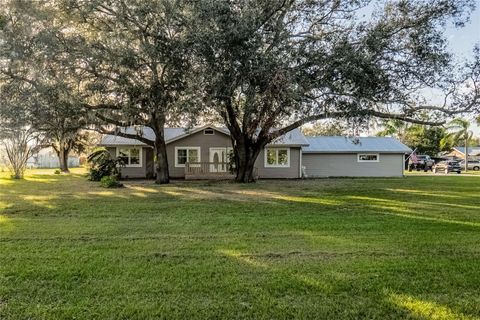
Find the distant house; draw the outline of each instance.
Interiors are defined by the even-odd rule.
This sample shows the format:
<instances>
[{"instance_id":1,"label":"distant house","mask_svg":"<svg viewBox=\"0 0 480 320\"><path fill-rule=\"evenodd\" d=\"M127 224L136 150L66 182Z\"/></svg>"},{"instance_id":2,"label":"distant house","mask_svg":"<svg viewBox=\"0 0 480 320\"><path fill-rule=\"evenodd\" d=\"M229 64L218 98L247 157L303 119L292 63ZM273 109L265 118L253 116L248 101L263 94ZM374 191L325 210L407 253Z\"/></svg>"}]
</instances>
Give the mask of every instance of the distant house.
<instances>
[{"instance_id":1,"label":"distant house","mask_svg":"<svg viewBox=\"0 0 480 320\"><path fill-rule=\"evenodd\" d=\"M403 175L404 155L412 150L393 138L357 138L353 140L345 137L305 137L299 129L294 129L273 141L262 150L255 163L257 178L299 178L303 177L372 176L399 177ZM184 178L188 179L232 176L228 169L228 156L232 149L232 144L229 132L226 128L205 126L188 130L184 128L166 128L164 133L167 147L167 157L169 165L169 172L172 178ZM124 178L152 178L154 174L154 153L151 147L137 140L124 138L116 135L103 135L100 145L106 147L113 156L124 158L126 165L121 171ZM140 128L144 137L153 141L155 137L151 128ZM128 133L137 133L133 127L122 129Z\"/></svg>"},{"instance_id":2,"label":"distant house","mask_svg":"<svg viewBox=\"0 0 480 320\"><path fill-rule=\"evenodd\" d=\"M465 147L454 147L451 151L444 154L443 155L444 157L460 159L465 159ZM480 146L477 146L473 147L468 147L468 153L469 159L480 159Z\"/></svg>"},{"instance_id":3,"label":"distant house","mask_svg":"<svg viewBox=\"0 0 480 320\"><path fill-rule=\"evenodd\" d=\"M53 148L44 148L34 155L27 160L27 166L31 168L59 168L59 160L57 155ZM70 155L68 159L68 164L69 168L78 167L80 164L79 157L74 155Z\"/></svg>"}]
</instances>

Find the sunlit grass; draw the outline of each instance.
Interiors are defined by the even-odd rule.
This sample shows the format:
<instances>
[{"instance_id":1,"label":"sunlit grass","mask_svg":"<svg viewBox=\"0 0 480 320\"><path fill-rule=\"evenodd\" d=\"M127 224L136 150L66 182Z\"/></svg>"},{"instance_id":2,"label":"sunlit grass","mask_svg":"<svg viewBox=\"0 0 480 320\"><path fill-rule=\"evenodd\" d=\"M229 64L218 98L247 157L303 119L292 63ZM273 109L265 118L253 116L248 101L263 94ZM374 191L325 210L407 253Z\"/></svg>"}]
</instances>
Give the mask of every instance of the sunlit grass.
<instances>
[{"instance_id":1,"label":"sunlit grass","mask_svg":"<svg viewBox=\"0 0 480 320\"><path fill-rule=\"evenodd\" d=\"M395 294L391 294L390 299L393 303L410 311L414 315L423 319L442 320L463 320L478 319L478 317L471 317L460 314L453 311L449 308L434 302L428 301L423 300L406 295Z\"/></svg>"},{"instance_id":2,"label":"sunlit grass","mask_svg":"<svg viewBox=\"0 0 480 320\"><path fill-rule=\"evenodd\" d=\"M457 224L466 226L479 227L480 227L480 223L476 222L472 222L455 220L441 218L410 214L406 214L396 213L386 211L384 214L397 216L400 217L411 219L425 220L428 221L442 223ZM388 207L380 207L388 210L392 209ZM400 210L405 212L408 210Z\"/></svg>"},{"instance_id":3,"label":"sunlit grass","mask_svg":"<svg viewBox=\"0 0 480 320\"><path fill-rule=\"evenodd\" d=\"M268 268L267 264L261 262L250 256L242 254L239 251L226 249L221 249L220 248L219 253L226 255L225 256L233 258L238 261L244 263L251 266L263 268Z\"/></svg>"},{"instance_id":4,"label":"sunlit grass","mask_svg":"<svg viewBox=\"0 0 480 320\"><path fill-rule=\"evenodd\" d=\"M124 181L125 188L107 189L85 179L83 170L73 170L71 174L54 175L52 169L28 171L24 180L13 180L5 173L0 173L0 319L208 319L282 319L289 318L314 319L477 319L480 312L480 177L455 176L411 176L404 179L331 179L283 181L271 180L245 185L224 182L176 181L169 185L158 186L151 181Z\"/></svg>"},{"instance_id":5,"label":"sunlit grass","mask_svg":"<svg viewBox=\"0 0 480 320\"><path fill-rule=\"evenodd\" d=\"M0 215L0 224L6 224L8 223L10 219L3 215Z\"/></svg>"}]
</instances>

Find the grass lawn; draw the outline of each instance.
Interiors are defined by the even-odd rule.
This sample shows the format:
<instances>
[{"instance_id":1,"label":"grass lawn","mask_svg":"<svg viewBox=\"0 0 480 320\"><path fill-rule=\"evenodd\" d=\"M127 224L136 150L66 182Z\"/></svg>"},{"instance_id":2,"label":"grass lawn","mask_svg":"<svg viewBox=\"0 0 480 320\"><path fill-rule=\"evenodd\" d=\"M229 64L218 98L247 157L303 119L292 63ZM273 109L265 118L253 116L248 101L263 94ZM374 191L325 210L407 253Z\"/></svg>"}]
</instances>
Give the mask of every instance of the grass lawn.
<instances>
[{"instance_id":1,"label":"grass lawn","mask_svg":"<svg viewBox=\"0 0 480 320\"><path fill-rule=\"evenodd\" d=\"M88 182L79 172L69 175L53 175L53 170L29 172L24 181L13 181L0 173L0 319L182 319L231 318L282 319L288 318L371 319L480 319L480 176L414 176L396 179L342 179L298 181L262 181L248 186L222 182L176 182L167 186L157 186L150 183L128 182L126 188L115 190L100 188L97 183Z\"/></svg>"},{"instance_id":2,"label":"grass lawn","mask_svg":"<svg viewBox=\"0 0 480 320\"><path fill-rule=\"evenodd\" d=\"M412 171L410 172L406 170L405 169L404 174L408 176L417 175L423 175L442 176L446 176L443 172L434 173L431 171L424 172L423 170L419 171ZM462 171L460 175L471 175L480 176L480 171L468 170L467 172L463 171ZM448 172L448 176L455 175L457 175L457 173L453 172L449 173Z\"/></svg>"}]
</instances>

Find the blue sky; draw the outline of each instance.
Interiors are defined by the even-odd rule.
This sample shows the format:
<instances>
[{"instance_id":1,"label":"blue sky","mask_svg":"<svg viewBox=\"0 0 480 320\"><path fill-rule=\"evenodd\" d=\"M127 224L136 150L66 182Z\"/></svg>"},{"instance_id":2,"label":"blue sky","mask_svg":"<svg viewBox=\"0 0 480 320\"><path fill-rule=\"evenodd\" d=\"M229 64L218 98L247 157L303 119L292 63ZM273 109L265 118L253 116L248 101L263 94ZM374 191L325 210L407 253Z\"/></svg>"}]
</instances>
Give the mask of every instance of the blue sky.
<instances>
[{"instance_id":1,"label":"blue sky","mask_svg":"<svg viewBox=\"0 0 480 320\"><path fill-rule=\"evenodd\" d=\"M473 49L476 44L480 44L480 0L475 0L476 6L475 11L471 13L470 20L464 27L457 28L450 24L446 27L445 34L449 43L449 50L455 55L457 60L463 65L463 62L467 59L472 58L473 54ZM425 90L426 98L428 99L433 103L443 103L443 98L440 92L433 90ZM371 5L366 7L359 12L359 17L367 19L372 15L375 5L382 4L381 0L371 2ZM480 128L474 124L473 114L469 119L474 127L473 130L476 135L480 137Z\"/></svg>"},{"instance_id":2,"label":"blue sky","mask_svg":"<svg viewBox=\"0 0 480 320\"><path fill-rule=\"evenodd\" d=\"M480 44L480 0L476 0L476 9L471 16L471 20L469 24L462 28L455 28L451 27L447 28L446 33L450 44L450 48L453 53L458 56L462 58L470 58L472 55L472 50L475 44L478 43ZM474 129L476 135L480 135L480 128L476 125Z\"/></svg>"},{"instance_id":3,"label":"blue sky","mask_svg":"<svg viewBox=\"0 0 480 320\"><path fill-rule=\"evenodd\" d=\"M446 33L447 36L450 42L450 46L453 53L462 57L471 57L472 49L475 43L480 43L480 0L476 0L476 9L471 16L471 20L469 24L462 28L458 28L448 27Z\"/></svg>"}]
</instances>

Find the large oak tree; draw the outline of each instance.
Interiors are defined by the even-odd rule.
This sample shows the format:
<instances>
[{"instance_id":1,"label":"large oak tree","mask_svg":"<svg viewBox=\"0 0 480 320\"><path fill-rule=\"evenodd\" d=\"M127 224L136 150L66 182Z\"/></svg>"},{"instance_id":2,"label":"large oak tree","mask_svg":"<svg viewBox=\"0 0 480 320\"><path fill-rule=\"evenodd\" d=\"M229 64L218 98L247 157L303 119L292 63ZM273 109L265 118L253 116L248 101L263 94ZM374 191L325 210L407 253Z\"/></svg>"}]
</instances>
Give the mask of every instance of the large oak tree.
<instances>
[{"instance_id":1,"label":"large oak tree","mask_svg":"<svg viewBox=\"0 0 480 320\"><path fill-rule=\"evenodd\" d=\"M344 118L361 124L373 117L402 120L417 123L427 123L418 116L419 110L446 114L472 110L478 106L479 94L478 86L466 91L459 90L458 83L465 83L466 78L455 78L452 57L446 48L444 26L449 21L459 25L468 20L468 12L474 6L472 1L441 0L418 1L410 0L381 2L373 9L374 1L346 0L220 0L216 1L193 1L190 36L194 38L195 49L203 66L203 82L205 101L222 117L231 133L237 168L236 181L253 182L254 163L261 150L271 141L285 133L310 121L329 118ZM444 105L428 105L421 95L426 88L437 88L447 96ZM473 73L473 84L478 83L478 74Z\"/></svg>"},{"instance_id":2,"label":"large oak tree","mask_svg":"<svg viewBox=\"0 0 480 320\"><path fill-rule=\"evenodd\" d=\"M166 124L174 122L184 116L183 110L188 109L189 115L193 113L195 97L189 94L192 86L189 81L193 69L190 51L191 46L187 43L186 31L185 8L183 1L175 0L162 0L144 1L140 0L98 1L74 0L60 3L58 9L72 26L61 35L68 38L70 45L65 51L75 67L85 93L84 107L95 113L97 120L96 125L101 132L139 140L152 147L155 152L156 183L169 183L168 165L164 132ZM155 140L150 140L142 136L142 127L150 127L155 134ZM135 134L121 129L127 126L137 126L140 130Z\"/></svg>"}]
</instances>

